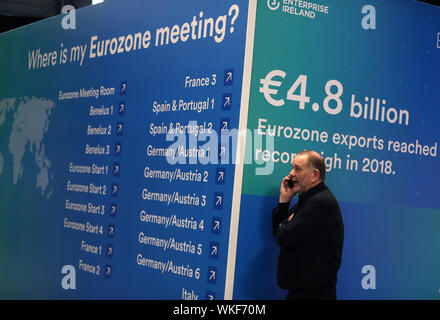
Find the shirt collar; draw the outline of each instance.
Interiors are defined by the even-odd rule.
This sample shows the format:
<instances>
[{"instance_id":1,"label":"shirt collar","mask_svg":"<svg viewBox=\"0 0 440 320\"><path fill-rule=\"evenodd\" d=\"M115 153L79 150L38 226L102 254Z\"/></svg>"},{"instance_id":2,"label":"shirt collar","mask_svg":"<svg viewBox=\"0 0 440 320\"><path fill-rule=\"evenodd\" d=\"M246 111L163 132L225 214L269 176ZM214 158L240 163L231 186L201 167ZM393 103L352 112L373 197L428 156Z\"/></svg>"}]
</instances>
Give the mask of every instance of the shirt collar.
<instances>
[{"instance_id":1,"label":"shirt collar","mask_svg":"<svg viewBox=\"0 0 440 320\"><path fill-rule=\"evenodd\" d=\"M314 187L305 192L301 193L299 196L299 201L303 202L315 194L322 191L327 188L324 182L322 182L320 183Z\"/></svg>"}]
</instances>

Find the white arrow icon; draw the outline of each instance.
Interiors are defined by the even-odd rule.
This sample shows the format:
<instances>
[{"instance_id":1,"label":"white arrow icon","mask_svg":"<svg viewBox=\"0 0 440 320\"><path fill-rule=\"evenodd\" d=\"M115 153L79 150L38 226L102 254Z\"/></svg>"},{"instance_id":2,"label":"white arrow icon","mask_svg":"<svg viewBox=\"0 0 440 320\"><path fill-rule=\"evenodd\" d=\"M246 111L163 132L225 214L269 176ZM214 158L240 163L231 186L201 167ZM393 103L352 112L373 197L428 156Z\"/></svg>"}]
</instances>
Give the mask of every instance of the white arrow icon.
<instances>
[{"instance_id":1,"label":"white arrow icon","mask_svg":"<svg viewBox=\"0 0 440 320\"><path fill-rule=\"evenodd\" d=\"M215 280L216 274L214 270L210 270L210 273L209 280Z\"/></svg>"},{"instance_id":2,"label":"white arrow icon","mask_svg":"<svg viewBox=\"0 0 440 320\"><path fill-rule=\"evenodd\" d=\"M231 101L231 99L228 95L227 97L226 95L225 100L224 106L230 105Z\"/></svg>"},{"instance_id":3,"label":"white arrow icon","mask_svg":"<svg viewBox=\"0 0 440 320\"><path fill-rule=\"evenodd\" d=\"M211 254L212 255L217 255L217 246L212 246L213 251L212 249Z\"/></svg>"},{"instance_id":4,"label":"white arrow icon","mask_svg":"<svg viewBox=\"0 0 440 320\"><path fill-rule=\"evenodd\" d=\"M273 89L268 87L270 86L274 86L278 87L281 86L282 82L278 81L272 80L273 77L279 76L283 78L283 80L286 75L285 71L280 70L274 70L267 74L267 75L264 79L260 79L260 82L263 86L259 88L259 92L263 93L267 101L274 106L281 106L285 103L283 99L277 100L273 99L271 95L274 94L275 96L278 92L278 89Z\"/></svg>"},{"instance_id":5,"label":"white arrow icon","mask_svg":"<svg viewBox=\"0 0 440 320\"><path fill-rule=\"evenodd\" d=\"M232 77L233 73L231 72L227 72L227 77L225 81L227 82L232 80Z\"/></svg>"},{"instance_id":6,"label":"white arrow icon","mask_svg":"<svg viewBox=\"0 0 440 320\"><path fill-rule=\"evenodd\" d=\"M219 230L220 228L220 221L215 221L213 230Z\"/></svg>"},{"instance_id":7,"label":"white arrow icon","mask_svg":"<svg viewBox=\"0 0 440 320\"><path fill-rule=\"evenodd\" d=\"M225 179L224 178L224 172L222 171L219 172L219 176L217 180L218 181Z\"/></svg>"},{"instance_id":8,"label":"white arrow icon","mask_svg":"<svg viewBox=\"0 0 440 320\"><path fill-rule=\"evenodd\" d=\"M222 201L222 197L219 195L217 195L216 205L221 205Z\"/></svg>"}]
</instances>

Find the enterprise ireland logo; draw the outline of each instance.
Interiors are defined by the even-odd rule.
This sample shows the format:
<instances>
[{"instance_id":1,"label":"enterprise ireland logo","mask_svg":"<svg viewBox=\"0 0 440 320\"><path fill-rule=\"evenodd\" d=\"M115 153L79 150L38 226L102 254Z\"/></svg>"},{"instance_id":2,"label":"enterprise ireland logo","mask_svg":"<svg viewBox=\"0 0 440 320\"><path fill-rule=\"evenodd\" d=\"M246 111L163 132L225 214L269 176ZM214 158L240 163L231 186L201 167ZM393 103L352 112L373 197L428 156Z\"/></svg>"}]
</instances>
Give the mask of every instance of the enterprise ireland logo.
<instances>
[{"instance_id":1,"label":"enterprise ireland logo","mask_svg":"<svg viewBox=\"0 0 440 320\"><path fill-rule=\"evenodd\" d=\"M280 5L280 4L279 0L267 0L267 5L270 10L274 10L273 11L278 9Z\"/></svg>"},{"instance_id":2,"label":"enterprise ireland logo","mask_svg":"<svg viewBox=\"0 0 440 320\"><path fill-rule=\"evenodd\" d=\"M283 12L291 15L302 16L306 18L313 19L319 14L328 14L329 10L328 6L308 1L300 0L267 0L267 5L270 10L275 11L279 9Z\"/></svg>"}]
</instances>

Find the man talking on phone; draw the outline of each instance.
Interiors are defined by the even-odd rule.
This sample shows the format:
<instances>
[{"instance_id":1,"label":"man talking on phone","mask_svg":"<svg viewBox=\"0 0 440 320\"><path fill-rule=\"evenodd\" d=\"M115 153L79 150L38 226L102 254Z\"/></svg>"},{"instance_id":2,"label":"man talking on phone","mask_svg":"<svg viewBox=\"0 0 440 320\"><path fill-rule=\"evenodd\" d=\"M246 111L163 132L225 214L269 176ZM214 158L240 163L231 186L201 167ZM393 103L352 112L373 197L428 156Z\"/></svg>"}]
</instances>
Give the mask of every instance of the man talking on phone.
<instances>
[{"instance_id":1,"label":"man talking on phone","mask_svg":"<svg viewBox=\"0 0 440 320\"><path fill-rule=\"evenodd\" d=\"M325 176L325 162L321 155L311 150L306 150L298 153L292 161L292 170L282 181L280 191L279 203L272 213L273 234L280 246L280 252L278 261L277 274L278 285L282 288L289 290L286 299L291 300L336 300L336 292L337 273L341 264L344 236L344 227L341 212L337 201L328 187L324 184ZM299 194L297 203L289 210L289 203L296 194Z\"/></svg>"}]
</instances>

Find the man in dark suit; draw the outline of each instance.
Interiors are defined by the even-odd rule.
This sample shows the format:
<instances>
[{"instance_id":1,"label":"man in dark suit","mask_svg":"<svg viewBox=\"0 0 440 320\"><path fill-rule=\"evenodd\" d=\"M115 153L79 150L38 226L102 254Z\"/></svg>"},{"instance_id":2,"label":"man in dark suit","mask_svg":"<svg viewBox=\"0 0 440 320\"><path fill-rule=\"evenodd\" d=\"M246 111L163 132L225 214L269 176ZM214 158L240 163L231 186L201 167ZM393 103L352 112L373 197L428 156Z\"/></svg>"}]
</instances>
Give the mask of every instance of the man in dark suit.
<instances>
[{"instance_id":1,"label":"man in dark suit","mask_svg":"<svg viewBox=\"0 0 440 320\"><path fill-rule=\"evenodd\" d=\"M298 153L292 161L292 170L282 181L280 192L279 202L272 214L273 234L281 248L278 261L277 274L278 286L289 291L286 299L321 299L332 300L336 299L336 291L337 273L341 264L344 234L344 227L341 212L337 201L328 187L324 184L325 176L325 161L316 151L307 150ZM289 210L290 200L299 193L299 201Z\"/></svg>"}]
</instances>

